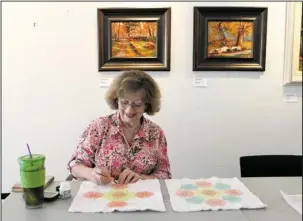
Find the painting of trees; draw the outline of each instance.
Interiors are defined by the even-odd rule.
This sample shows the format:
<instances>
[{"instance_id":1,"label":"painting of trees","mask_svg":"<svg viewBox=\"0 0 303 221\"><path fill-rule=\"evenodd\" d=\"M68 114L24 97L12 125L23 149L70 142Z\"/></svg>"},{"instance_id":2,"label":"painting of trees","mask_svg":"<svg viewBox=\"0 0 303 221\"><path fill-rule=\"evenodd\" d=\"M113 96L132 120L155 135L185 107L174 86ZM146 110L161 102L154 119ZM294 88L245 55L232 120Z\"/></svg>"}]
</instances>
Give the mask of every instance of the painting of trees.
<instances>
[{"instance_id":1,"label":"painting of trees","mask_svg":"<svg viewBox=\"0 0 303 221\"><path fill-rule=\"evenodd\" d=\"M209 25L209 34L208 39L210 39L210 41L219 40L223 42L225 42L227 38L226 35L226 31L227 25L222 22L209 22L208 27Z\"/></svg>"},{"instance_id":2,"label":"painting of trees","mask_svg":"<svg viewBox=\"0 0 303 221\"><path fill-rule=\"evenodd\" d=\"M143 28L146 30L148 30L149 36L154 42L156 39L156 23L154 22L144 22L143 24Z\"/></svg>"},{"instance_id":3,"label":"painting of trees","mask_svg":"<svg viewBox=\"0 0 303 221\"><path fill-rule=\"evenodd\" d=\"M251 57L252 44L253 44L252 40L253 32L253 22L247 21L209 21L208 24L208 51L210 56L216 49L224 48L222 52L225 52L224 56L233 56L238 55L242 57ZM243 53L238 52L243 50Z\"/></svg>"},{"instance_id":4,"label":"painting of trees","mask_svg":"<svg viewBox=\"0 0 303 221\"><path fill-rule=\"evenodd\" d=\"M118 22L112 22L111 27L112 53L112 57L128 57L126 58L135 57L156 57L156 37L157 31L156 33L157 22L141 21L140 22L134 21L120 21Z\"/></svg>"},{"instance_id":5,"label":"painting of trees","mask_svg":"<svg viewBox=\"0 0 303 221\"><path fill-rule=\"evenodd\" d=\"M118 41L120 40L120 36L126 34L121 32L124 31L120 29L121 23L122 22L112 22L112 38L114 41Z\"/></svg>"},{"instance_id":6,"label":"painting of trees","mask_svg":"<svg viewBox=\"0 0 303 221\"><path fill-rule=\"evenodd\" d=\"M243 39L245 34L249 36L251 36L252 32L253 24L252 22L241 22L243 21L239 22L239 24L237 28L235 28L237 31L237 35L236 46L243 46Z\"/></svg>"},{"instance_id":7,"label":"painting of trees","mask_svg":"<svg viewBox=\"0 0 303 221\"><path fill-rule=\"evenodd\" d=\"M202 6L194 6L193 27L193 71L265 71L266 67L266 53L267 29L268 7L244 7L224 6L220 7Z\"/></svg>"}]
</instances>

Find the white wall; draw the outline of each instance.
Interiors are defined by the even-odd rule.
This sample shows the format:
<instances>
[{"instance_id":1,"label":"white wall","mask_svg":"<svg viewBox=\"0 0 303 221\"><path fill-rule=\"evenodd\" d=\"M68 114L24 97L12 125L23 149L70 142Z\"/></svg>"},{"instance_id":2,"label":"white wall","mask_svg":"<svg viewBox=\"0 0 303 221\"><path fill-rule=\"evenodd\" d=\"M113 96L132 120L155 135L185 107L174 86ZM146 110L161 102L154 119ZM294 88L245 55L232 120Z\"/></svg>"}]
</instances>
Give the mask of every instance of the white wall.
<instances>
[{"instance_id":1,"label":"white wall","mask_svg":"<svg viewBox=\"0 0 303 221\"><path fill-rule=\"evenodd\" d=\"M285 18L285 3L246 2L216 2L142 3L136 2L122 5L132 7L155 7L170 6L172 10L171 72L150 72L160 84L163 94L163 107L160 113L152 118L164 128L167 136L173 177L239 176L239 156L249 154L302 154L302 144L301 139L302 127L301 87L283 88L283 65ZM97 73L97 7L121 7L121 3L104 3L100 2L82 3L58 3L42 2L22 3L4 2L2 10L2 79L2 168L2 191L8 192L12 184L19 179L17 157L27 153L25 142L29 143L33 152L45 154L47 158L46 165L48 173L55 175L57 179L62 180L67 176L66 164L75 148L78 138L88 123L98 116L111 113L104 101L105 89L97 87L101 77L117 75L119 73ZM265 73L249 72L192 72L193 6L268 6L267 64ZM192 78L194 74L207 78L209 84L208 88L192 89ZM289 91L294 92L300 96L299 103L283 103L283 94Z\"/></svg>"}]
</instances>

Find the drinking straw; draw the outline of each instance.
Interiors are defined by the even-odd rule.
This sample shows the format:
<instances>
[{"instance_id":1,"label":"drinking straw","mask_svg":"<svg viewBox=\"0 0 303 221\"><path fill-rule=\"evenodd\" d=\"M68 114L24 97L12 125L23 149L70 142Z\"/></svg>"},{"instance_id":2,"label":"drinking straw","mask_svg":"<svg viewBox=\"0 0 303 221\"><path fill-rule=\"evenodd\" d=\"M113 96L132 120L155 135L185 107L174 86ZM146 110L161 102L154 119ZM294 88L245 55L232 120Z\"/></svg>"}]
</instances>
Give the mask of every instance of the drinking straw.
<instances>
[{"instance_id":1,"label":"drinking straw","mask_svg":"<svg viewBox=\"0 0 303 221\"><path fill-rule=\"evenodd\" d=\"M32 156L29 145L27 143L27 147L30 157L31 159L32 157Z\"/></svg>"}]
</instances>

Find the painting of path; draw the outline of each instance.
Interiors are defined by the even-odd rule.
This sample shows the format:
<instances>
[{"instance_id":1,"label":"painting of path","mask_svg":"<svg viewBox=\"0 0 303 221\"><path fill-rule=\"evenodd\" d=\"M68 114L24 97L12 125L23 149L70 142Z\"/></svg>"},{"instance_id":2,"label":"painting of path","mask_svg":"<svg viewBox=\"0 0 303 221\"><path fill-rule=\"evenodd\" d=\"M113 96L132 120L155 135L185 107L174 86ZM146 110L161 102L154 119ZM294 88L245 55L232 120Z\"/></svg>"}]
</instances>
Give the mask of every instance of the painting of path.
<instances>
[{"instance_id":1,"label":"painting of path","mask_svg":"<svg viewBox=\"0 0 303 221\"><path fill-rule=\"evenodd\" d=\"M153 58L157 57L157 49L156 51L157 40L156 35L157 37L157 23L154 21L138 21L140 22L134 21L121 21L117 22L111 22L111 57L116 58Z\"/></svg>"},{"instance_id":2,"label":"painting of path","mask_svg":"<svg viewBox=\"0 0 303 221\"><path fill-rule=\"evenodd\" d=\"M249 21L208 21L208 57L226 57L249 58L253 58L253 53L252 49L253 47L253 22Z\"/></svg>"}]
</instances>

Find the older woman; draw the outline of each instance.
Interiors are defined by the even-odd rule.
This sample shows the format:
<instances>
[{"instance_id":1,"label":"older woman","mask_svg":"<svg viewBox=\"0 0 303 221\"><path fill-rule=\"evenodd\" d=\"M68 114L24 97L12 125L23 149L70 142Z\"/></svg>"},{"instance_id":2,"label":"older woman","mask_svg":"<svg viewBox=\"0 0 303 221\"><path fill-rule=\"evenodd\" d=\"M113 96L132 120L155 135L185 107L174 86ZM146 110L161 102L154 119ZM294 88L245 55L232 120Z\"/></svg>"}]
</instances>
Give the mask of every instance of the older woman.
<instances>
[{"instance_id":1,"label":"older woman","mask_svg":"<svg viewBox=\"0 0 303 221\"><path fill-rule=\"evenodd\" d=\"M114 180L115 181L122 184L133 183L141 179L171 179L170 165L167 153L167 144L165 135L162 129L155 123L144 117L144 113L149 115L153 115L160 110L160 100L161 94L158 86L151 76L142 71L126 71L114 80L112 85L109 88L106 95L106 100L111 109L118 111L107 116L100 117L91 122L82 135L78 144L77 148L68 164L68 168L74 177L89 180L98 184L106 184Z\"/></svg>"}]
</instances>

